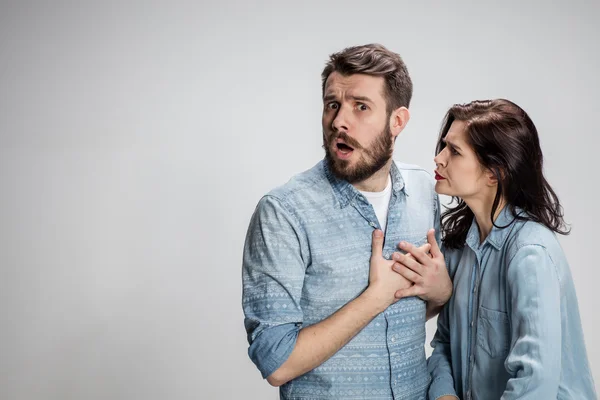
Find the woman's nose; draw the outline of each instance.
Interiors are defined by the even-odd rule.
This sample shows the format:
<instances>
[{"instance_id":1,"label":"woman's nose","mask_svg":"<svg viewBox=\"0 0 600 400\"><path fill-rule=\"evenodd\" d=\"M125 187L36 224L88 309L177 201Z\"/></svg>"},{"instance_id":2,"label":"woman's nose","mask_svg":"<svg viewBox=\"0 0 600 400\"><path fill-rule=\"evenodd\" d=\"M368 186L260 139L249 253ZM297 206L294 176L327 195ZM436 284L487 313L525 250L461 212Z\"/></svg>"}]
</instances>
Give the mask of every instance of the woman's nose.
<instances>
[{"instance_id":1,"label":"woman's nose","mask_svg":"<svg viewBox=\"0 0 600 400\"><path fill-rule=\"evenodd\" d=\"M436 168L438 166L444 166L444 162L445 162L443 155L445 149L444 149L434 157L434 163L436 164Z\"/></svg>"}]
</instances>

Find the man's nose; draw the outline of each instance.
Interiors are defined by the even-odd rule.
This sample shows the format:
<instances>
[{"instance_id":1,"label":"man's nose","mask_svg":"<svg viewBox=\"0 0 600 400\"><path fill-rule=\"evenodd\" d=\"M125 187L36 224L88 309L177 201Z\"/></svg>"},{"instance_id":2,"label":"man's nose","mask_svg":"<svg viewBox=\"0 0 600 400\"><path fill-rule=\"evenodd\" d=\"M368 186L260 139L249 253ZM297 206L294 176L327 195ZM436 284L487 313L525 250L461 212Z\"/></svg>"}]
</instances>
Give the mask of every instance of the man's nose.
<instances>
[{"instance_id":1,"label":"man's nose","mask_svg":"<svg viewBox=\"0 0 600 400\"><path fill-rule=\"evenodd\" d=\"M350 117L346 108L341 105L332 123L332 128L336 131L345 131L345 132L349 131L350 125L349 120L350 122Z\"/></svg>"}]
</instances>

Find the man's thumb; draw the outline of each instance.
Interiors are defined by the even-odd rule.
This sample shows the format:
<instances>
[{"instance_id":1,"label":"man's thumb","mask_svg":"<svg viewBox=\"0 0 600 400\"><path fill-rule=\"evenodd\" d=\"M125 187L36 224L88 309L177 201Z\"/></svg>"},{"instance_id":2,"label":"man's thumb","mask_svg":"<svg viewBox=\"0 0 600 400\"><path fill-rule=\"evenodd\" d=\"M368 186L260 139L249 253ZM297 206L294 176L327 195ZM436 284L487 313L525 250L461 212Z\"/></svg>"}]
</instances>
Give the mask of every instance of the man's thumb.
<instances>
[{"instance_id":1,"label":"man's thumb","mask_svg":"<svg viewBox=\"0 0 600 400\"><path fill-rule=\"evenodd\" d=\"M382 231L378 229L375 229L372 234L372 252L371 257L382 257L383 240L383 236L384 236Z\"/></svg>"}]
</instances>

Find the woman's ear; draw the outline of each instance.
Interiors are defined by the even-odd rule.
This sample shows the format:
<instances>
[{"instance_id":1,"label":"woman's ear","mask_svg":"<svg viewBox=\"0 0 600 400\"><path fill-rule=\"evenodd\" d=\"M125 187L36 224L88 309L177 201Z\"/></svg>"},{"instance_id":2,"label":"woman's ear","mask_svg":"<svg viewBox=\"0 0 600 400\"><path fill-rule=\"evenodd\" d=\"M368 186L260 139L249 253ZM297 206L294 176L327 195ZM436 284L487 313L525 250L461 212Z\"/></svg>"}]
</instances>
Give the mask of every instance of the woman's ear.
<instances>
[{"instance_id":1,"label":"woman's ear","mask_svg":"<svg viewBox=\"0 0 600 400\"><path fill-rule=\"evenodd\" d=\"M495 168L491 169L487 169L486 173L487 181L488 186L497 186L498 184L498 180L502 178L503 178L503 173L504 172L499 169Z\"/></svg>"}]
</instances>

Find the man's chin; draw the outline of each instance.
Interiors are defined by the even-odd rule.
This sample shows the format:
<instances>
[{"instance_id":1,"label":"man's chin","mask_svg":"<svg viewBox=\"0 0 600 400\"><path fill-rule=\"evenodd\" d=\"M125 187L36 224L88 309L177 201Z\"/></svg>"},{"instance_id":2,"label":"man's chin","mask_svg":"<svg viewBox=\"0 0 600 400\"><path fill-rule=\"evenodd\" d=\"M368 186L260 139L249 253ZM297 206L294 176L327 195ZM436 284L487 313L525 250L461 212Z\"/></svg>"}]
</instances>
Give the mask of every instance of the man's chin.
<instances>
[{"instance_id":1,"label":"man's chin","mask_svg":"<svg viewBox=\"0 0 600 400\"><path fill-rule=\"evenodd\" d=\"M353 184L363 181L371 177L374 173L366 173L366 171L361 171L353 165L346 163L337 163L332 167L330 166L333 173L336 178L347 181L348 183Z\"/></svg>"},{"instance_id":2,"label":"man's chin","mask_svg":"<svg viewBox=\"0 0 600 400\"><path fill-rule=\"evenodd\" d=\"M338 160L333 160L333 164L330 164L330 168L334 175L339 179L350 181L352 177L352 170L348 164L345 160L341 162Z\"/></svg>"},{"instance_id":3,"label":"man's chin","mask_svg":"<svg viewBox=\"0 0 600 400\"><path fill-rule=\"evenodd\" d=\"M335 177L342 180L350 181L352 177L353 172L352 163L348 160L342 160L338 159L335 155L331 155L327 160L329 168Z\"/></svg>"},{"instance_id":4,"label":"man's chin","mask_svg":"<svg viewBox=\"0 0 600 400\"><path fill-rule=\"evenodd\" d=\"M374 175L380 168L374 165L366 165L362 160L355 160L355 153L351 159L340 159L334 154L328 152L326 157L329 168L335 177L341 180L344 180L352 184L364 181Z\"/></svg>"}]
</instances>

